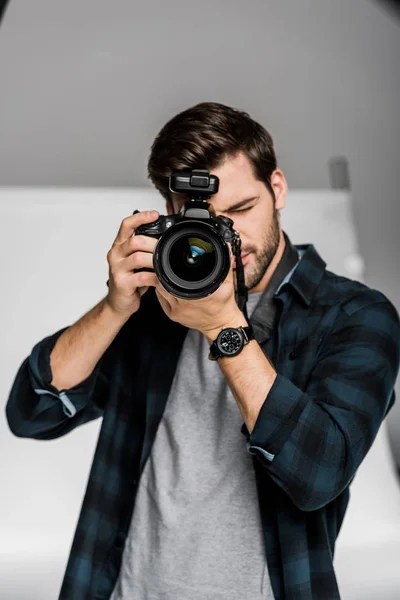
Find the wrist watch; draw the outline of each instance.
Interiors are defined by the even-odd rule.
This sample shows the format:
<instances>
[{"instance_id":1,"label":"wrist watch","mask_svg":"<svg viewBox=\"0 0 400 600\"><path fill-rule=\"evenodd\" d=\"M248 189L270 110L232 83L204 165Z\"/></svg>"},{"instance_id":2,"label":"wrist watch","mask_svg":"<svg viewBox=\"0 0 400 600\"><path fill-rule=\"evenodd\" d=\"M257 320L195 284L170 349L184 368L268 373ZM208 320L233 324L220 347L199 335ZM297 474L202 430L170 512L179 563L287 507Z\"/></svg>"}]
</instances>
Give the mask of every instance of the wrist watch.
<instances>
[{"instance_id":1,"label":"wrist watch","mask_svg":"<svg viewBox=\"0 0 400 600\"><path fill-rule=\"evenodd\" d=\"M208 359L214 361L222 357L236 356L242 351L243 347L249 343L249 341L255 339L252 327L250 325L246 326L240 326L237 328L225 328L221 330L216 339L211 345L208 357Z\"/></svg>"}]
</instances>

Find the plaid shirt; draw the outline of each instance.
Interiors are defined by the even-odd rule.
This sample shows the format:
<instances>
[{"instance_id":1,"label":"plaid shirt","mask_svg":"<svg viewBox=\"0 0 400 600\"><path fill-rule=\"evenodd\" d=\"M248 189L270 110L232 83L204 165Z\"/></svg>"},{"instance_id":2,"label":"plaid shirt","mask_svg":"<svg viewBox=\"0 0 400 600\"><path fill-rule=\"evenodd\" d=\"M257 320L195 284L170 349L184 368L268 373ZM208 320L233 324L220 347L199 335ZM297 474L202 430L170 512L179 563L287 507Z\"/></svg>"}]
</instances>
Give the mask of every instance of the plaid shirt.
<instances>
[{"instance_id":1,"label":"plaid shirt","mask_svg":"<svg viewBox=\"0 0 400 600\"><path fill-rule=\"evenodd\" d=\"M400 325L397 310L381 292L330 272L312 244L295 246L305 253L289 280L279 287L274 297L278 307L278 323L268 340L256 339L274 365L278 375L262 406L251 436L244 423L238 434L246 435L248 452L252 453L270 578L276 600L335 600L340 598L333 565L334 547L349 500L349 486L376 436L380 425L395 401L394 386L399 367ZM167 318L159 304L153 288L142 298L140 309L126 322L87 379L73 388L59 392L51 384L50 353L64 328L39 342L19 368L8 398L6 413L10 429L16 436L49 440L65 435L76 427L99 417L103 420L86 490L60 594L59 600L108 600L117 580L141 472L150 452L167 399L187 328ZM258 323L263 313L262 296L249 322L258 310Z\"/></svg>"}]
</instances>

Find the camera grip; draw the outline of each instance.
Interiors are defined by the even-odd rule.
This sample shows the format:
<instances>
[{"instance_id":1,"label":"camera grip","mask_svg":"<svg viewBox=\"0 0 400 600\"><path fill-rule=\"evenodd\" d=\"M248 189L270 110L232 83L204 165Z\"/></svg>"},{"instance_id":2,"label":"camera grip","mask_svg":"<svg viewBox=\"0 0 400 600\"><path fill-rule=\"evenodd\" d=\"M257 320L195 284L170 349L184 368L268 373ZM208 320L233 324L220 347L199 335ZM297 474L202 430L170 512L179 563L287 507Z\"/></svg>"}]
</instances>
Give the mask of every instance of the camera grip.
<instances>
[{"instance_id":1,"label":"camera grip","mask_svg":"<svg viewBox=\"0 0 400 600\"><path fill-rule=\"evenodd\" d=\"M160 234L158 230L158 220L148 225L146 224L140 226L136 229L135 230L135 235L145 235L149 237L153 237L156 238L160 237Z\"/></svg>"}]
</instances>

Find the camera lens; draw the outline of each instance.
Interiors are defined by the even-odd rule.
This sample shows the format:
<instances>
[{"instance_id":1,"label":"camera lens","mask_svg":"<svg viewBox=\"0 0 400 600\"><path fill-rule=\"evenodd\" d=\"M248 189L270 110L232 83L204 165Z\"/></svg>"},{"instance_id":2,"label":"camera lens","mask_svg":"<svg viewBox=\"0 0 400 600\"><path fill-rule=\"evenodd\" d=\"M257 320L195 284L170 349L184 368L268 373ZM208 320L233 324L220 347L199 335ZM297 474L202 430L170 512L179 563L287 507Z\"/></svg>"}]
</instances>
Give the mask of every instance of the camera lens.
<instances>
[{"instance_id":1,"label":"camera lens","mask_svg":"<svg viewBox=\"0 0 400 600\"><path fill-rule=\"evenodd\" d=\"M196 237L192 236L181 236L171 247L169 255L169 262L175 274L183 280L193 282L197 281L199 282L205 279L212 273L215 268L216 262L216 254L213 246L206 237L197 235Z\"/></svg>"},{"instance_id":2,"label":"camera lens","mask_svg":"<svg viewBox=\"0 0 400 600\"><path fill-rule=\"evenodd\" d=\"M154 267L157 275L167 290L178 297L187 298L201 298L207 296L217 289L227 276L230 266L230 257L227 245L221 235L210 225L197 220L195 221L183 221L176 224L164 233L157 245L154 257Z\"/></svg>"}]
</instances>

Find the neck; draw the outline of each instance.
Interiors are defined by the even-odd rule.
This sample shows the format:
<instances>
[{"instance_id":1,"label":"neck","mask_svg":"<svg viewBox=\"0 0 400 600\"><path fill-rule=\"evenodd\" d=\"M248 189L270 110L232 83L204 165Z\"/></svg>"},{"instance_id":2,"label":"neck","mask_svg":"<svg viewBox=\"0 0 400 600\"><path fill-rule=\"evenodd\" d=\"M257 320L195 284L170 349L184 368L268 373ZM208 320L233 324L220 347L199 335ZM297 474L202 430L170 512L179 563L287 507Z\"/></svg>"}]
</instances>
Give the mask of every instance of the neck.
<instances>
[{"instance_id":1,"label":"neck","mask_svg":"<svg viewBox=\"0 0 400 600\"><path fill-rule=\"evenodd\" d=\"M249 290L249 294L263 292L268 285L274 272L282 257L284 252L286 243L283 234L281 227L278 247L274 256L270 264L265 272L263 277L257 286L251 290Z\"/></svg>"}]
</instances>

